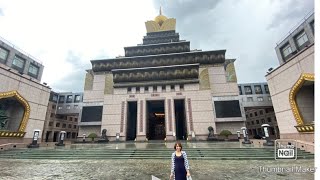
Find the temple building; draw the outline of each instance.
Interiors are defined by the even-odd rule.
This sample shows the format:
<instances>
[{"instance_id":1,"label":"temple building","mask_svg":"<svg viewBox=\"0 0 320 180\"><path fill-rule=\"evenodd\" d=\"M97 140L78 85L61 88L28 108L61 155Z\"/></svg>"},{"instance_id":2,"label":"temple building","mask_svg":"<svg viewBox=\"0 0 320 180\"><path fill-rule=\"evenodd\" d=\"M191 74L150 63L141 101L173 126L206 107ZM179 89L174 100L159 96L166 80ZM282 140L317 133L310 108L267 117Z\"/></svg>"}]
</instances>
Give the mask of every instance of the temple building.
<instances>
[{"instance_id":1,"label":"temple building","mask_svg":"<svg viewBox=\"0 0 320 180\"><path fill-rule=\"evenodd\" d=\"M133 47L125 47L125 56L108 59L91 60L92 69L87 70L84 89L83 104L79 125L79 135L94 133L100 135L102 130L106 129L110 140L118 139L124 141L135 140L139 141L150 140L182 140L190 139L205 140L208 136L208 127L212 126L215 134L219 134L222 130L230 130L236 138L236 132L245 126L245 115L244 110L239 103L239 93L234 64L235 59L225 59L226 50L213 50L209 51L195 50L190 50L190 41L180 40L179 35L176 31L176 19L163 16L160 9L160 14L154 20L145 22L147 33L143 38L143 43Z\"/></svg>"},{"instance_id":2,"label":"temple building","mask_svg":"<svg viewBox=\"0 0 320 180\"><path fill-rule=\"evenodd\" d=\"M299 25L292 29L286 37L278 43L275 49L280 65L279 67L270 70L266 76L278 124L281 139L294 139L314 143L314 137L314 77L315 73L314 68L314 38L315 34L314 27L314 12L310 12Z\"/></svg>"}]
</instances>

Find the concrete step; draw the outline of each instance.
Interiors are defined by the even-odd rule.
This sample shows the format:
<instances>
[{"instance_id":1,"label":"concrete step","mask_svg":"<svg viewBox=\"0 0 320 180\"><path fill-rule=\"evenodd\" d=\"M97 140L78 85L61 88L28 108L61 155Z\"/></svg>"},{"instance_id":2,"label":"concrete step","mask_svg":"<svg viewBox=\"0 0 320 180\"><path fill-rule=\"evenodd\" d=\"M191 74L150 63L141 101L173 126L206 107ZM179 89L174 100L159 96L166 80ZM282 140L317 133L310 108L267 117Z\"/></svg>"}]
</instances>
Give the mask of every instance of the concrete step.
<instances>
[{"instance_id":1,"label":"concrete step","mask_svg":"<svg viewBox=\"0 0 320 180\"><path fill-rule=\"evenodd\" d=\"M69 149L65 148L47 149L40 148L38 149L17 149L9 151L4 151L0 152L0 158L19 159L153 159L169 159L173 151L174 150L168 149L96 149L92 148L78 149ZM248 160L255 159L274 159L274 155L275 153L273 148L205 148L187 148L183 149L188 153L188 159L240 159L238 160L244 159ZM298 159L314 159L314 154L309 153L299 149L297 153Z\"/></svg>"}]
</instances>

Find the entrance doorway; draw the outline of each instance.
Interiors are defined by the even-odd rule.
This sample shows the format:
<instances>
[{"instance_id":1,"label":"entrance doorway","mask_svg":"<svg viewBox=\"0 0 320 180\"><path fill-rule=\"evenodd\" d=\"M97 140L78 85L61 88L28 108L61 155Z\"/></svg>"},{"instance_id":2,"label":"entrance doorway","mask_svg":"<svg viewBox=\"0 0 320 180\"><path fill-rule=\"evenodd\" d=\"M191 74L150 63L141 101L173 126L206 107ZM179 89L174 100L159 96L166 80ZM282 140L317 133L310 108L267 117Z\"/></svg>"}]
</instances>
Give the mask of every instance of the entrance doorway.
<instances>
[{"instance_id":1,"label":"entrance doorway","mask_svg":"<svg viewBox=\"0 0 320 180\"><path fill-rule=\"evenodd\" d=\"M187 136L186 116L185 113L185 101L184 99L180 99L178 100L174 100L175 116L176 135L176 139L179 140L186 140Z\"/></svg>"},{"instance_id":2,"label":"entrance doorway","mask_svg":"<svg viewBox=\"0 0 320 180\"><path fill-rule=\"evenodd\" d=\"M52 132L51 131L47 131L46 134L45 142L48 142L49 140L49 138Z\"/></svg>"},{"instance_id":3,"label":"entrance doorway","mask_svg":"<svg viewBox=\"0 0 320 180\"><path fill-rule=\"evenodd\" d=\"M146 123L147 131L147 138L150 140L162 140L166 137L165 126L165 120L164 101L162 100L158 100L160 101L147 101L146 113L147 117L147 125Z\"/></svg>"},{"instance_id":4,"label":"entrance doorway","mask_svg":"<svg viewBox=\"0 0 320 180\"><path fill-rule=\"evenodd\" d=\"M133 140L135 140L137 131L137 103L136 101L134 102L128 102L127 121L127 134L126 136L128 141Z\"/></svg>"},{"instance_id":5,"label":"entrance doorway","mask_svg":"<svg viewBox=\"0 0 320 180\"><path fill-rule=\"evenodd\" d=\"M59 132L58 131L54 131L53 142L58 142L58 140Z\"/></svg>"}]
</instances>

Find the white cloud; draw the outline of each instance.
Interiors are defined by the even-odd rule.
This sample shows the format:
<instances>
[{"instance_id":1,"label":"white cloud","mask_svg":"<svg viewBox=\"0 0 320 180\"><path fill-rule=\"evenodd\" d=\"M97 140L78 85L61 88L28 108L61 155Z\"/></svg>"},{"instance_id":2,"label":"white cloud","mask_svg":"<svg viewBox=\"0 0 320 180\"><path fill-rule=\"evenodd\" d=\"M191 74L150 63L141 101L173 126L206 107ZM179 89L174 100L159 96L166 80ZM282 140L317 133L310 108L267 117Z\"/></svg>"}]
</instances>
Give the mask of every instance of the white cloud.
<instances>
[{"instance_id":1,"label":"white cloud","mask_svg":"<svg viewBox=\"0 0 320 180\"><path fill-rule=\"evenodd\" d=\"M314 5L312 0L299 1L293 0L276 1L272 0L258 1L235 0L221 1L204 0L200 1L182 1L116 0L112 1L98 0L94 1L82 0L70 0L66 1L58 0L30 0L26 1L8 0L1 0L0 5L0 35L27 52L41 60L45 66L42 81L47 82L54 90L63 91L80 91L84 83L67 86L68 82L73 83L80 82L84 79L85 69L90 68L90 60L99 58L113 58L124 53L123 47L136 45L141 43L143 37L146 33L144 22L153 19L158 15L159 6L161 5L165 16L177 18L177 30L180 34L181 39L190 40L192 48L211 50L226 49L227 58L236 58L236 68L239 83L265 81L265 73L268 68L278 66L278 62L274 48L279 40L311 10ZM75 55L70 62L70 52ZM293 4L298 7L292 8L286 8ZM84 67L82 71L76 64Z\"/></svg>"},{"instance_id":2,"label":"white cloud","mask_svg":"<svg viewBox=\"0 0 320 180\"><path fill-rule=\"evenodd\" d=\"M73 78L73 71L77 71L70 62L65 62L70 51L78 55L76 60L81 62L82 64L89 63L91 59L100 58L110 58L124 54L123 47L136 45L142 42L142 38L145 33L144 22L155 15L157 10L153 8L152 2L147 0L139 1L126 1L122 0L110 1L86 1L72 0L64 1L60 0L50 1L35 0L23 1L13 1L9 0L0 2L0 8L4 7L3 12L4 16L0 16L0 36L37 58L43 63L45 67L42 81L47 82L54 90L65 91L74 91L71 89L62 89L58 82L67 80L69 76ZM84 83L74 86L82 87ZM85 72L83 68L83 77Z\"/></svg>"},{"instance_id":3,"label":"white cloud","mask_svg":"<svg viewBox=\"0 0 320 180\"><path fill-rule=\"evenodd\" d=\"M312 10L314 5L312 0L299 1L293 0L276 1L272 0L257 1L239 0L213 1L209 0L195 1L184 1L162 1L162 3L155 1L155 7L163 4L167 14L177 19L177 28L182 38L191 41L191 47L198 49L207 50L226 49L226 58L236 58L235 66L239 83L261 82L265 82L265 75L268 68L275 67L279 65L274 48L277 42L283 39L293 26L297 24L308 12Z\"/></svg>"}]
</instances>

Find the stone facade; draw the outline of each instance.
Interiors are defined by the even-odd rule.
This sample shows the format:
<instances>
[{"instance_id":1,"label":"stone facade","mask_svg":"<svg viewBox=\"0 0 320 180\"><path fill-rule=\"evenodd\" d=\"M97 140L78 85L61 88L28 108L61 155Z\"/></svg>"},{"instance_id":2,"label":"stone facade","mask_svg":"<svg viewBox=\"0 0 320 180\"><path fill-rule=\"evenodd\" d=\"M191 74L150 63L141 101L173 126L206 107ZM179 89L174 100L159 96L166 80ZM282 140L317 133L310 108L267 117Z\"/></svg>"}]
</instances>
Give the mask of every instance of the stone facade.
<instances>
[{"instance_id":1,"label":"stone facade","mask_svg":"<svg viewBox=\"0 0 320 180\"><path fill-rule=\"evenodd\" d=\"M0 63L0 80L1 84L0 89L0 93L4 93L12 91L16 91L22 98L26 100L30 107L30 115L27 122L24 132L26 132L23 138L0 138L0 145L9 142L16 142L31 143L31 139L33 136L33 130L36 129L42 130L40 132L40 138L41 136L43 127L45 119L49 96L50 92L50 87L40 84L36 81L30 80L30 77L24 74L22 75L16 71L12 69L8 70L8 67Z\"/></svg>"},{"instance_id":2,"label":"stone facade","mask_svg":"<svg viewBox=\"0 0 320 180\"><path fill-rule=\"evenodd\" d=\"M296 126L300 125L299 124L295 116L291 105L290 104L290 93L291 91L299 80L302 74L314 74L314 44L313 46L308 47L299 53L291 59L286 63L276 69L266 76L268 83L276 116L278 121L278 124L280 132L280 137L283 138L296 139L305 141L314 142L314 132L298 132ZM298 108L303 107L308 107L307 109L298 109L301 111L306 111L314 113L314 107L309 107L314 102L301 100L299 104L298 103ZM304 118L312 118L304 121L313 123L314 120L312 115L309 115ZM314 96L314 91L310 93L310 89L307 90L308 99L310 99L308 95ZM303 96L298 96L298 98L303 99L304 94Z\"/></svg>"},{"instance_id":3,"label":"stone facade","mask_svg":"<svg viewBox=\"0 0 320 180\"><path fill-rule=\"evenodd\" d=\"M41 63L41 62L37 60L29 54L25 52L20 49L17 49L17 47L6 40L0 37L0 62L9 68L15 70L21 74L23 74L34 81L36 81L40 83L42 76L44 67Z\"/></svg>"},{"instance_id":4,"label":"stone facade","mask_svg":"<svg viewBox=\"0 0 320 180\"><path fill-rule=\"evenodd\" d=\"M274 111L271 97L267 83L243 83L238 85L239 91L239 95L241 106L244 108L246 116L246 126L248 133L249 137L259 139L264 137L264 133L263 129L260 125L266 124L270 124L269 133L270 138L275 139L279 138L279 131L276 117Z\"/></svg>"},{"instance_id":5,"label":"stone facade","mask_svg":"<svg viewBox=\"0 0 320 180\"><path fill-rule=\"evenodd\" d=\"M179 40L179 34L172 30L175 25L175 19L170 18L167 31L165 27L157 29L151 29L144 38L143 45L131 47L125 47L125 56L112 59L92 60L92 69L87 71L83 103L84 109L95 111L94 117L98 117L102 106L102 117L93 121L82 112L79 130L79 135L99 132L103 129L107 129L107 135L112 142L118 133L120 140L132 140L143 141L149 139L173 140L180 139L191 139L193 134L197 140L206 140L208 133L208 127L212 126L217 134L226 128L235 134L244 124L244 114L239 105L237 82L233 64L234 60L225 60L225 50L209 51L190 51L190 42ZM215 116L215 106L221 109L220 105L215 105L215 101L220 102L226 102L233 101L238 110L237 114L226 115L221 111L223 118Z\"/></svg>"},{"instance_id":6,"label":"stone facade","mask_svg":"<svg viewBox=\"0 0 320 180\"><path fill-rule=\"evenodd\" d=\"M65 136L65 140L69 141L76 140L78 133L78 125L79 115L81 111L82 107L82 101L83 93L56 93L52 91L50 94L49 102L46 115L46 119L43 130L43 135L42 140L45 142L58 142L59 134L62 130L66 132Z\"/></svg>"},{"instance_id":7,"label":"stone facade","mask_svg":"<svg viewBox=\"0 0 320 180\"><path fill-rule=\"evenodd\" d=\"M294 139L314 143L314 61L314 13L310 13L299 26L291 31L289 36L284 39L281 43L276 46L276 51L280 64L280 66L275 69L270 71L266 76L268 83L280 132L280 138Z\"/></svg>"}]
</instances>

